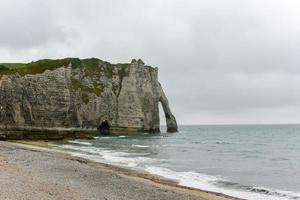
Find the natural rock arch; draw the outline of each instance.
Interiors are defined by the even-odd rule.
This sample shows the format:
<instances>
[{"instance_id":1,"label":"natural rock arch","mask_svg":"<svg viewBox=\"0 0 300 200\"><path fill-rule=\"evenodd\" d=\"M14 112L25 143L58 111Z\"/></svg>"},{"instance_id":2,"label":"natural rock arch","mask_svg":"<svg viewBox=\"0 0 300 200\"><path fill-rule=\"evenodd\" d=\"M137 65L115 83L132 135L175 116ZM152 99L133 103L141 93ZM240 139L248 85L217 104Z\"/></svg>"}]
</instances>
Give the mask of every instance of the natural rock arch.
<instances>
[{"instance_id":1,"label":"natural rock arch","mask_svg":"<svg viewBox=\"0 0 300 200\"><path fill-rule=\"evenodd\" d=\"M165 115L167 128L167 132L171 133L174 132L178 132L178 128L175 116L172 113L169 105L168 100L160 84L160 94L159 101L161 104Z\"/></svg>"}]
</instances>

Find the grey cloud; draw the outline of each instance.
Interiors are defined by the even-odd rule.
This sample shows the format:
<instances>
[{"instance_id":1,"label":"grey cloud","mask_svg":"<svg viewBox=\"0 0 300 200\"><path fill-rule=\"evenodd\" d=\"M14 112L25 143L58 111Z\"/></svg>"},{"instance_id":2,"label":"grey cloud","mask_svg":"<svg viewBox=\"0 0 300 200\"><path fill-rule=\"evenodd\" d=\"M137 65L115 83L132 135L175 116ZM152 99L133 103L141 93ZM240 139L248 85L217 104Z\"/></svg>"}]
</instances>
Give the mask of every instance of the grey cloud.
<instances>
[{"instance_id":1,"label":"grey cloud","mask_svg":"<svg viewBox=\"0 0 300 200\"><path fill-rule=\"evenodd\" d=\"M15 61L28 61L48 57L52 58L69 56L78 57L98 57L113 62L129 62L133 57L142 59L148 64L159 67L159 76L168 96L179 123L279 123L300 122L300 95L298 91L300 87L300 26L299 1L263 0L189 0L185 1L177 0L155 0L151 1L141 0L117 0L113 1L95 0L55 0L49 1L27 0L22 1L12 0L5 0L0 2L0 24L1 28L0 37L0 58L2 62Z\"/></svg>"},{"instance_id":2,"label":"grey cloud","mask_svg":"<svg viewBox=\"0 0 300 200\"><path fill-rule=\"evenodd\" d=\"M55 13L52 13L48 6L41 1L31 0L27 0L23 1L18 1L10 3L12 1L2 1L0 4L0 11L1 15L0 20L0 25L1 29L0 36L0 42L1 48L5 48L14 51L23 50L27 50L33 48L41 47L42 45L45 49L47 44L59 43L63 43L67 41L67 31L61 26L57 23L59 19L56 18Z\"/></svg>"}]
</instances>

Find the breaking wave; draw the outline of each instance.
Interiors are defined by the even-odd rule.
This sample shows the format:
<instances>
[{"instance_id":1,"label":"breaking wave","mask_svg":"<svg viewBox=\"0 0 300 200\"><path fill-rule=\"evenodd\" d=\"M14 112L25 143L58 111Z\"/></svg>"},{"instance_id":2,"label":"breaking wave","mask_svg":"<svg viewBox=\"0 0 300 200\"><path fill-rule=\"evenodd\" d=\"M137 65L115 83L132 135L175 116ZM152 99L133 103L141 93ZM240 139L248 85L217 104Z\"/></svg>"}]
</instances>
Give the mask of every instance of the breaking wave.
<instances>
[{"instance_id":1,"label":"breaking wave","mask_svg":"<svg viewBox=\"0 0 300 200\"><path fill-rule=\"evenodd\" d=\"M77 140L73 141L69 141L69 143L78 144L82 145L91 146L92 144L88 142L76 141Z\"/></svg>"},{"instance_id":2,"label":"breaking wave","mask_svg":"<svg viewBox=\"0 0 300 200\"><path fill-rule=\"evenodd\" d=\"M300 199L300 193L293 192L289 191L280 191L257 187L243 185L236 183L225 181L221 178L200 173L196 172L177 172L166 168L154 167L147 167L146 171L152 174L154 174L176 181L181 185L199 189L221 193L231 196L252 200L289 200L291 199L296 200Z\"/></svg>"}]
</instances>

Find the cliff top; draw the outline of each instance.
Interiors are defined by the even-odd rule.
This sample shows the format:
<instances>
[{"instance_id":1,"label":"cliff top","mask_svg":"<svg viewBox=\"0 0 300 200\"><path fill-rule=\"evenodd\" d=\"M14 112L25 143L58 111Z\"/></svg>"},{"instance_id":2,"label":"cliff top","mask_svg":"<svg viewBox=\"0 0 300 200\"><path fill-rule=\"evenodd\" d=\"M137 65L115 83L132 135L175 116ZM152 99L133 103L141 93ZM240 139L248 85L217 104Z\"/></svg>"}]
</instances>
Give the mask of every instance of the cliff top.
<instances>
[{"instance_id":1,"label":"cliff top","mask_svg":"<svg viewBox=\"0 0 300 200\"><path fill-rule=\"evenodd\" d=\"M70 65L71 63L72 68L97 68L101 63L101 65L105 65L107 68L112 70L115 66L120 66L118 67L126 68L130 66L130 63L122 63L112 64L106 61L101 60L97 58L89 58L85 59L73 58L66 58L62 59L45 59L32 62L28 63L0 63L0 79L2 75L18 74L22 76L23 76L27 74L38 74L42 73L47 70L53 70L64 66L66 67ZM134 58L132 62L138 62L142 64L145 64L140 60L136 61ZM153 67L149 66L144 66L150 69L154 69Z\"/></svg>"}]
</instances>

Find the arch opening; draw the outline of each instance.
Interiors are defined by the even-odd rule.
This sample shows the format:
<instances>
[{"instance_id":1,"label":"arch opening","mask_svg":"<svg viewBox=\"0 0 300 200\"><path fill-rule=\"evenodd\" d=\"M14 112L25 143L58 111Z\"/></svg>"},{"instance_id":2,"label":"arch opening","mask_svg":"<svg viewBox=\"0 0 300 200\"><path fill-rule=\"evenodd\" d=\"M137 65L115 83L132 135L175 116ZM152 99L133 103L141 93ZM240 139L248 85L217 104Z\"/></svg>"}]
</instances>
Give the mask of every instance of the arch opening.
<instances>
[{"instance_id":1,"label":"arch opening","mask_svg":"<svg viewBox=\"0 0 300 200\"><path fill-rule=\"evenodd\" d=\"M166 121L165 114L163 110L163 108L161 102L157 103L159 104L159 118L160 130L162 133L166 133L167 131Z\"/></svg>"},{"instance_id":2,"label":"arch opening","mask_svg":"<svg viewBox=\"0 0 300 200\"><path fill-rule=\"evenodd\" d=\"M178 132L178 128L176 120L170 109L167 98L166 99L165 95L162 95L159 100L160 103L163 109L162 108L165 118L166 122L167 132L171 133L174 132Z\"/></svg>"}]
</instances>

